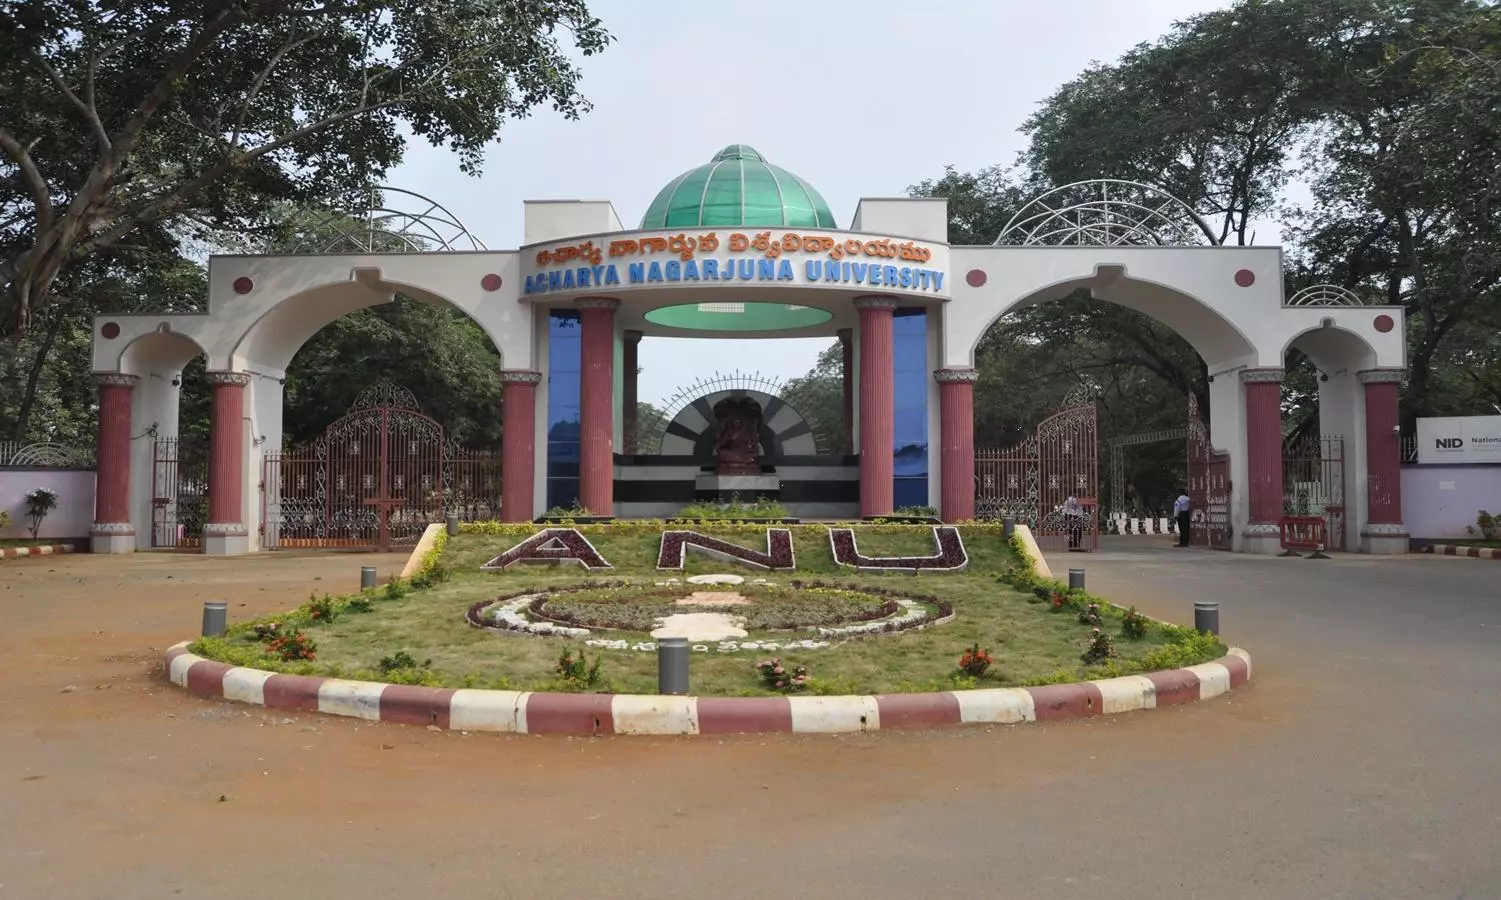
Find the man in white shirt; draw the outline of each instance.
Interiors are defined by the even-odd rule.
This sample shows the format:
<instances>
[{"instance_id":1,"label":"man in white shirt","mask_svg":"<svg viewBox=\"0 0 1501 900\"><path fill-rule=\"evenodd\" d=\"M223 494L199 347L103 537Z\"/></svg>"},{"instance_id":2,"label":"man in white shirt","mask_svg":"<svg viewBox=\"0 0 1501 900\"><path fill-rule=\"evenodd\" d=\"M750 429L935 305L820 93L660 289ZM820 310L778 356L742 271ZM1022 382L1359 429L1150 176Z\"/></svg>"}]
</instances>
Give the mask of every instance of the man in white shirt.
<instances>
[{"instance_id":1,"label":"man in white shirt","mask_svg":"<svg viewBox=\"0 0 1501 900\"><path fill-rule=\"evenodd\" d=\"M1189 547L1189 542L1191 523L1191 502L1186 490L1181 491L1174 504L1174 511L1179 537L1177 547Z\"/></svg>"}]
</instances>

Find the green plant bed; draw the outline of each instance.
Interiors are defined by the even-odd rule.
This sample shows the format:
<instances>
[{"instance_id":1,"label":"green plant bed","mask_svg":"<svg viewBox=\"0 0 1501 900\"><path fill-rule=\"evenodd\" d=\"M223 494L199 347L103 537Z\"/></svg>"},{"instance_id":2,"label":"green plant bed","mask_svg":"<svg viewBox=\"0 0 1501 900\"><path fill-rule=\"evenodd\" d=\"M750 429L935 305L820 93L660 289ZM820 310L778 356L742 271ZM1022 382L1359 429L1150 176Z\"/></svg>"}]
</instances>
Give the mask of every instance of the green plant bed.
<instances>
[{"instance_id":1,"label":"green plant bed","mask_svg":"<svg viewBox=\"0 0 1501 900\"><path fill-rule=\"evenodd\" d=\"M930 597L953 609L953 619L916 630L832 638L824 649L692 653L692 688L698 695L764 695L771 691L754 665L765 657L779 654L789 671L804 665L811 676L797 687L819 694L858 694L1017 686L1074 681L1190 665L1222 656L1226 648L1212 637L1150 621L1139 640L1122 636L1122 610L1100 603L1100 632L1113 639L1115 657L1089 666L1080 659L1095 637L1092 625L1078 621L1090 598L1062 593L1058 607L1018 573L1030 572L996 526L961 527L969 565L959 572L914 574L855 572L835 564L824 525L792 525L797 571L763 571L690 553L681 572L655 569L662 523L624 522L578 529L615 568L587 572L576 566L517 566L497 575L478 568L536 531L536 526L470 524L454 539L444 535L414 581L424 587L390 587L355 598L320 598L284 616L237 624L224 637L197 641L193 652L228 663L285 672L450 687L655 693L657 681L655 653L592 648L579 639L475 628L465 620L470 607L564 586L624 582L628 585L555 596L553 609L597 615L601 625L637 625L642 631L594 630L588 639L627 636L646 643L651 622L679 596L692 591L736 591L761 604L756 626L795 626L781 636L817 637L820 622L859 620L891 595ZM860 553L870 556L927 555L935 552L932 527L873 524L856 528ZM698 525L694 530L751 548L765 549L765 528L757 525ZM279 644L297 654L314 645L313 659L278 659L255 630L274 620L281 631L297 631L306 639ZM557 674L563 651L601 663L594 685ZM657 585L670 579L710 573L740 573L747 585ZM960 672L960 658L977 646L993 661L979 678ZM791 581L836 585L822 600ZM605 614L612 590L623 608L615 619Z\"/></svg>"},{"instance_id":2,"label":"green plant bed","mask_svg":"<svg viewBox=\"0 0 1501 900\"><path fill-rule=\"evenodd\" d=\"M82 539L40 538L36 539L28 538L7 538L0 540L0 547L7 548L15 548L62 545L77 546Z\"/></svg>"}]
</instances>

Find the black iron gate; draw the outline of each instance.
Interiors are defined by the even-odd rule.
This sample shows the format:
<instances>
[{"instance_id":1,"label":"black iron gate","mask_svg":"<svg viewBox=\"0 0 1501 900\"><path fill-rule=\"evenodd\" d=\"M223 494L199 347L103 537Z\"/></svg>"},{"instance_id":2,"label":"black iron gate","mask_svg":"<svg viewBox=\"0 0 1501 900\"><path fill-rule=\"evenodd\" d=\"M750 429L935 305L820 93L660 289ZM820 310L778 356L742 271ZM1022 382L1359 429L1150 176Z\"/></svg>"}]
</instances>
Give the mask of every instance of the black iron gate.
<instances>
[{"instance_id":1,"label":"black iron gate","mask_svg":"<svg viewBox=\"0 0 1501 900\"><path fill-rule=\"evenodd\" d=\"M421 412L411 392L382 382L360 394L348 414L336 421L309 447L265 454L262 483L263 505L262 546L267 549L310 548L384 551L414 546L428 525L443 520L446 509L455 509L467 522L499 517L501 474L498 454L464 452L448 444L438 423Z\"/></svg>"},{"instance_id":2,"label":"black iron gate","mask_svg":"<svg viewBox=\"0 0 1501 900\"><path fill-rule=\"evenodd\" d=\"M208 441L203 439L174 437L157 439L153 446L151 547L157 549L193 549L202 547L203 528L208 514Z\"/></svg>"}]
</instances>

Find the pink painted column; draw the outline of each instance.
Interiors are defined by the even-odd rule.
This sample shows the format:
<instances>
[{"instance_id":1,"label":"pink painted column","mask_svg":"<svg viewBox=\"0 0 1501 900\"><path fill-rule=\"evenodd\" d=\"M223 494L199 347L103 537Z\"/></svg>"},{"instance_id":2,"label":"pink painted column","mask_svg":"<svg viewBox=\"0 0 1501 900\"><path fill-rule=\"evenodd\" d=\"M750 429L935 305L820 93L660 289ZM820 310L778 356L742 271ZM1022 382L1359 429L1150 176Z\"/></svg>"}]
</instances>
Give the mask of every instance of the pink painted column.
<instances>
[{"instance_id":1,"label":"pink painted column","mask_svg":"<svg viewBox=\"0 0 1501 900\"><path fill-rule=\"evenodd\" d=\"M536 457L536 389L541 379L540 372L523 370L503 370L500 374L503 392L502 504L500 520L508 522L530 522L534 516L534 489Z\"/></svg>"},{"instance_id":2,"label":"pink painted column","mask_svg":"<svg viewBox=\"0 0 1501 900\"><path fill-rule=\"evenodd\" d=\"M1370 538L1392 538L1401 540L1404 551L1407 534L1403 521L1400 476L1401 459L1399 427L1399 390L1402 373L1399 369L1360 371L1357 376L1364 387L1366 438L1368 520L1362 530L1363 536Z\"/></svg>"},{"instance_id":3,"label":"pink painted column","mask_svg":"<svg viewBox=\"0 0 1501 900\"><path fill-rule=\"evenodd\" d=\"M948 368L935 371L935 377L939 384L941 441L940 448L941 473L940 494L940 515L947 523L974 519L975 510L973 418L973 389L979 373L973 368Z\"/></svg>"},{"instance_id":4,"label":"pink painted column","mask_svg":"<svg viewBox=\"0 0 1501 900\"><path fill-rule=\"evenodd\" d=\"M137 376L114 373L97 373L95 377L99 393L98 429L96 453L95 515L91 530L91 550L96 553L126 553L135 551L135 532L130 515L132 395Z\"/></svg>"},{"instance_id":5,"label":"pink painted column","mask_svg":"<svg viewBox=\"0 0 1501 900\"><path fill-rule=\"evenodd\" d=\"M1240 374L1245 391L1249 510L1247 536L1277 535L1283 509L1283 440L1280 387L1285 374L1282 369L1247 369Z\"/></svg>"},{"instance_id":6,"label":"pink painted column","mask_svg":"<svg viewBox=\"0 0 1501 900\"><path fill-rule=\"evenodd\" d=\"M860 507L862 516L889 515L893 510L894 427L893 362L893 312L897 304L895 300L880 296L856 298L860 321L860 362L859 385L860 419Z\"/></svg>"},{"instance_id":7,"label":"pink painted column","mask_svg":"<svg viewBox=\"0 0 1501 900\"><path fill-rule=\"evenodd\" d=\"M614 314L619 304L617 300L605 298L584 298L577 302L582 322L581 346L580 429L580 472L579 503L595 515L613 515L613 392Z\"/></svg>"},{"instance_id":8,"label":"pink painted column","mask_svg":"<svg viewBox=\"0 0 1501 900\"><path fill-rule=\"evenodd\" d=\"M840 453L849 454L854 452L853 426L854 422L854 371L853 334L851 329L838 329L837 335L841 345L842 355L842 385L843 445Z\"/></svg>"},{"instance_id":9,"label":"pink painted column","mask_svg":"<svg viewBox=\"0 0 1501 900\"><path fill-rule=\"evenodd\" d=\"M247 552L249 548L245 509L245 389L250 379L248 374L226 371L207 372L211 390L211 416L208 517L204 529L204 551L212 556Z\"/></svg>"}]
</instances>

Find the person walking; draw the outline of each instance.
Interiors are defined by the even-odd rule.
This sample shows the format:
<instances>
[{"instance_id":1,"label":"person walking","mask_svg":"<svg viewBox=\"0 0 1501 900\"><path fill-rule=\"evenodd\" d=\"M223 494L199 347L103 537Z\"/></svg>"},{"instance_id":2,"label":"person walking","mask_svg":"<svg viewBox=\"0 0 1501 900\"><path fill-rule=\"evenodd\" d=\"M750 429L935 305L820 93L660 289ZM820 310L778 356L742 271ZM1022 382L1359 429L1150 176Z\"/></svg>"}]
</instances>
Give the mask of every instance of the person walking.
<instances>
[{"instance_id":1,"label":"person walking","mask_svg":"<svg viewBox=\"0 0 1501 900\"><path fill-rule=\"evenodd\" d=\"M1187 490L1183 488L1173 506L1178 531L1179 539L1176 546L1181 547L1188 547L1189 543L1191 524L1191 503Z\"/></svg>"}]
</instances>

